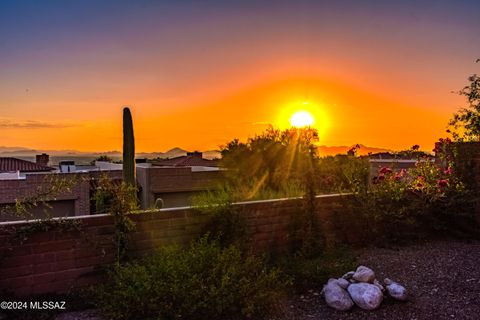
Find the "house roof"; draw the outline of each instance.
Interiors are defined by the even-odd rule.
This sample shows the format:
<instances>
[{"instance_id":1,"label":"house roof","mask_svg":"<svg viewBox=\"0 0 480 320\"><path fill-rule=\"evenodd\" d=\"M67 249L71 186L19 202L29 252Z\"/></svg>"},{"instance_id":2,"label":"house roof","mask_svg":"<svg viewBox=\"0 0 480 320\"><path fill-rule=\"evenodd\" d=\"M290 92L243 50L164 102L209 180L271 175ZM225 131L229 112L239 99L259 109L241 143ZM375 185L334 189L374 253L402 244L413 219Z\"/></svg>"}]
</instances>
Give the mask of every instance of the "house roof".
<instances>
[{"instance_id":1,"label":"house roof","mask_svg":"<svg viewBox=\"0 0 480 320\"><path fill-rule=\"evenodd\" d=\"M174 158L158 160L151 163L155 166L164 166L185 167L201 166L208 167L218 167L218 160L213 160L205 159L195 155L188 155L186 156L182 156Z\"/></svg>"},{"instance_id":2,"label":"house roof","mask_svg":"<svg viewBox=\"0 0 480 320\"><path fill-rule=\"evenodd\" d=\"M368 155L369 159L390 160L394 159L395 160L415 160L420 157L424 155L424 153L420 152L409 154L396 153L386 152L381 152L372 154ZM429 159L435 158L431 155L425 154L427 158L431 158Z\"/></svg>"},{"instance_id":3,"label":"house roof","mask_svg":"<svg viewBox=\"0 0 480 320\"><path fill-rule=\"evenodd\" d=\"M45 172L54 170L54 168L49 167L40 165L36 163L20 159L9 157L0 157L0 172L14 172L18 171L23 172Z\"/></svg>"}]
</instances>

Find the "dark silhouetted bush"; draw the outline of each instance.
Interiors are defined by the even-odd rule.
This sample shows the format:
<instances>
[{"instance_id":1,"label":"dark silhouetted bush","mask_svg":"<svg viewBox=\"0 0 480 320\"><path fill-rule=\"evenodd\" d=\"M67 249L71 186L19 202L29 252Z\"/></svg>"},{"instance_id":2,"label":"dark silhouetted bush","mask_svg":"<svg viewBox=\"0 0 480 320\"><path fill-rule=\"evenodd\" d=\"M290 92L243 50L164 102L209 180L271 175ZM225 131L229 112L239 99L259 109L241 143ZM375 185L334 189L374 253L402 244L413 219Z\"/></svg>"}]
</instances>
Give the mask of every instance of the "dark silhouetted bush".
<instances>
[{"instance_id":1,"label":"dark silhouetted bush","mask_svg":"<svg viewBox=\"0 0 480 320\"><path fill-rule=\"evenodd\" d=\"M142 261L119 266L112 272L112 281L99 290L98 305L110 319L243 319L264 313L283 295L285 287L288 283L277 269L267 269L262 259L254 256L243 257L241 252L233 246L222 248L217 241L210 241L205 237L185 249L174 246L164 248L152 256Z\"/></svg>"}]
</instances>

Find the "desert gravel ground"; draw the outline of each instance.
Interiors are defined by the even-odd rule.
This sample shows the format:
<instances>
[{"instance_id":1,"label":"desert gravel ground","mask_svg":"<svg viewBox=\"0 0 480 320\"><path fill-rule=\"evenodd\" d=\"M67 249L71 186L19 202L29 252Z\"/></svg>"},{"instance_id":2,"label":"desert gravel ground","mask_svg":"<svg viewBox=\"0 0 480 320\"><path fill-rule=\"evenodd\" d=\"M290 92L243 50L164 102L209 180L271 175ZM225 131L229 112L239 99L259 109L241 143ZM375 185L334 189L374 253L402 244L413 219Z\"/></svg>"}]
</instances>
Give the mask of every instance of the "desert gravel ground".
<instances>
[{"instance_id":1,"label":"desert gravel ground","mask_svg":"<svg viewBox=\"0 0 480 320\"><path fill-rule=\"evenodd\" d=\"M431 241L410 246L386 249L382 248L374 248L362 249L358 251L358 263L371 267L376 273L378 278L382 280L387 277L404 285L409 292L409 301L401 302L386 298L379 309L372 311L365 311L355 307L347 312L335 311L327 306L317 290L311 290L301 295L297 295L281 304L278 309L278 316L270 317L271 320L349 319L353 320L366 319L386 319L390 320L403 319L414 320L433 319L437 320L448 319L480 319L480 241L472 241L445 240L441 241ZM88 311L68 313L57 316L55 320L98 320L102 319L94 309Z\"/></svg>"},{"instance_id":2,"label":"desert gravel ground","mask_svg":"<svg viewBox=\"0 0 480 320\"><path fill-rule=\"evenodd\" d=\"M409 300L405 302L394 301L390 298L385 299L380 308L374 311L365 311L355 307L347 312L336 311L328 307L317 291L311 290L303 295L295 296L280 310L281 316L273 318L281 320L332 319L407 319L411 320L432 319L480 319L480 241L463 242L457 240L445 241L433 241L406 247L392 248L388 249L378 248L361 249L358 253L358 262L363 265L369 266L376 272L377 278L383 280L386 276L404 285L409 293Z\"/></svg>"}]
</instances>

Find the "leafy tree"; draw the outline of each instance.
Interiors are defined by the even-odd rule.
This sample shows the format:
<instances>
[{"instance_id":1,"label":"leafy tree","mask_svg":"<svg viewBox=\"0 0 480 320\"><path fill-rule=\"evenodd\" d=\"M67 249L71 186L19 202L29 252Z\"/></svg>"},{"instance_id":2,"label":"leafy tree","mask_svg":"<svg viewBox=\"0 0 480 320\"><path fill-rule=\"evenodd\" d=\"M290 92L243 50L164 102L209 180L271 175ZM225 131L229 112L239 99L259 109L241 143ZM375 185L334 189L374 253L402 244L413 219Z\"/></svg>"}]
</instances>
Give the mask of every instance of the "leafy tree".
<instances>
[{"instance_id":1,"label":"leafy tree","mask_svg":"<svg viewBox=\"0 0 480 320\"><path fill-rule=\"evenodd\" d=\"M431 155L425 152L420 150L420 145L416 144L411 147L411 148L406 150L402 150L396 153L396 156L401 157L409 158L411 159L415 159L426 158L431 157Z\"/></svg>"},{"instance_id":2,"label":"leafy tree","mask_svg":"<svg viewBox=\"0 0 480 320\"><path fill-rule=\"evenodd\" d=\"M241 199L253 199L260 193L269 190L280 194L293 186L303 186L307 183L306 176L311 176L316 164L314 160L317 156L317 148L315 144L318 140L318 131L312 128L292 128L282 131L271 127L261 134L249 139L244 144L236 138L221 148L223 166L229 169L227 173L228 182L235 190L243 189L244 191L239 191Z\"/></svg>"},{"instance_id":3,"label":"leafy tree","mask_svg":"<svg viewBox=\"0 0 480 320\"><path fill-rule=\"evenodd\" d=\"M111 162L114 160L107 155L102 155L98 157L94 160L97 161Z\"/></svg>"},{"instance_id":4,"label":"leafy tree","mask_svg":"<svg viewBox=\"0 0 480 320\"><path fill-rule=\"evenodd\" d=\"M99 156L90 162L91 165L95 165L96 160L97 161L108 162L112 163L113 161L113 159L106 155L101 155Z\"/></svg>"},{"instance_id":5,"label":"leafy tree","mask_svg":"<svg viewBox=\"0 0 480 320\"><path fill-rule=\"evenodd\" d=\"M454 139L461 141L480 141L480 76L473 74L468 78L469 84L457 93L466 97L469 106L460 109L457 113L455 113L449 123L449 124L454 130L452 133ZM475 61L480 63L480 58ZM461 128L461 132L457 131Z\"/></svg>"}]
</instances>

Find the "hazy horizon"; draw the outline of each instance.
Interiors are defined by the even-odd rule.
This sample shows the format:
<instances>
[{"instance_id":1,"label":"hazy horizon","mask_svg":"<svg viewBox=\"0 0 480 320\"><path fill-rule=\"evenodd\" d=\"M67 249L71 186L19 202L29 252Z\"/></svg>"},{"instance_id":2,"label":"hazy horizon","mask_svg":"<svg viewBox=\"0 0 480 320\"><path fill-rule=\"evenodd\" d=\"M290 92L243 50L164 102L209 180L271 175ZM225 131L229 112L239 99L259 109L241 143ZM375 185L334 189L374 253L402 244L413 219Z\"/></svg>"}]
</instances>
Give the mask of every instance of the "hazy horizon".
<instances>
[{"instance_id":1,"label":"hazy horizon","mask_svg":"<svg viewBox=\"0 0 480 320\"><path fill-rule=\"evenodd\" d=\"M30 161L35 159L35 155L42 153L46 153L50 155L50 159L62 160L61 158L87 158L91 160L101 155L106 155L115 158L121 158L123 153L119 150L96 151L60 150L46 150L30 148L0 146L0 156L15 157ZM166 157L170 158L186 154L187 152L198 151L203 152L203 156L206 158L217 158L221 157L220 152L220 148L217 149L205 150L198 149L194 150L188 150L177 146L166 150L159 150L151 152L144 152L140 150L135 151L137 156L148 157ZM328 156L340 154L345 154L355 145L347 146L333 146L317 145L319 156ZM367 146L360 144L360 148L358 150L358 155L365 155L369 153L388 152L395 152L401 150L396 150L372 146ZM429 152L432 150L424 150Z\"/></svg>"}]
</instances>

